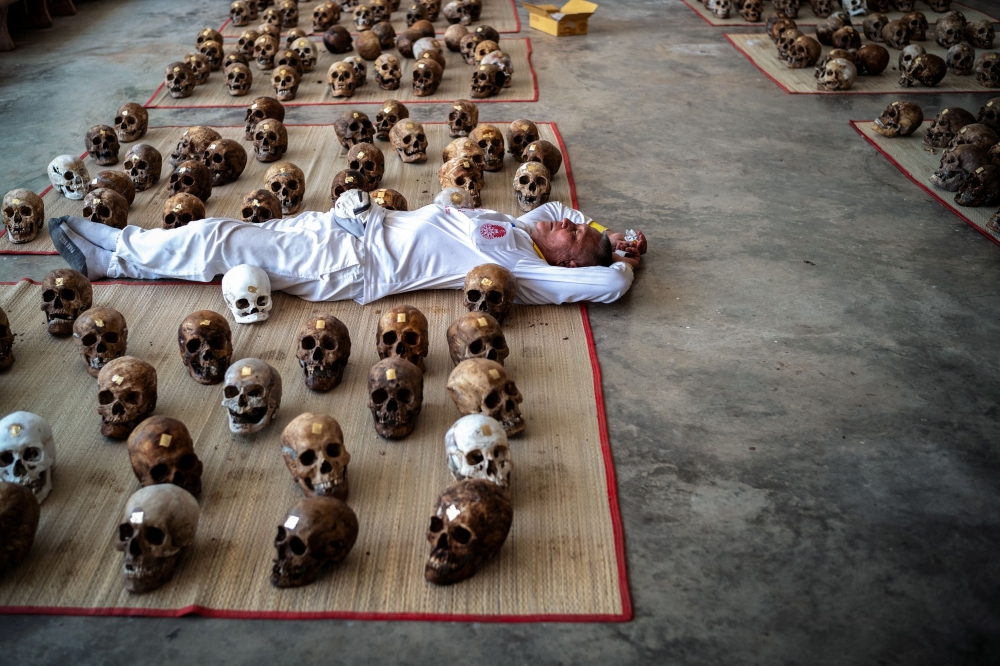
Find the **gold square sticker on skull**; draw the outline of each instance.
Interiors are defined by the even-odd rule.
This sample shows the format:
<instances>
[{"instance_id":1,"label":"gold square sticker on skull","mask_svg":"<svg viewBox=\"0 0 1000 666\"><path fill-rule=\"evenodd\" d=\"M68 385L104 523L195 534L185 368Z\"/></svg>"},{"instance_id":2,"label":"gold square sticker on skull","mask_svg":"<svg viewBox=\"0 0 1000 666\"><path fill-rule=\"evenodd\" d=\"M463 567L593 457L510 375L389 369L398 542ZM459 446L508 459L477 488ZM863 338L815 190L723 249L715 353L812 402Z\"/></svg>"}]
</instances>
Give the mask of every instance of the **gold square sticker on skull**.
<instances>
[{"instance_id":1,"label":"gold square sticker on skull","mask_svg":"<svg viewBox=\"0 0 1000 666\"><path fill-rule=\"evenodd\" d=\"M12 199L12 204L16 206L16 205L20 205L20 200L16 198Z\"/></svg>"},{"instance_id":2,"label":"gold square sticker on skull","mask_svg":"<svg viewBox=\"0 0 1000 666\"><path fill-rule=\"evenodd\" d=\"M112 382L120 386L123 382L125 378L117 374L112 377Z\"/></svg>"},{"instance_id":3,"label":"gold square sticker on skull","mask_svg":"<svg viewBox=\"0 0 1000 666\"><path fill-rule=\"evenodd\" d=\"M130 514L129 523L136 524L142 524L144 519L144 511L137 511Z\"/></svg>"},{"instance_id":4,"label":"gold square sticker on skull","mask_svg":"<svg viewBox=\"0 0 1000 666\"><path fill-rule=\"evenodd\" d=\"M162 433L159 442L159 446L166 448L171 445L172 437L170 434Z\"/></svg>"},{"instance_id":5,"label":"gold square sticker on skull","mask_svg":"<svg viewBox=\"0 0 1000 666\"><path fill-rule=\"evenodd\" d=\"M325 329L325 320L321 319L317 319L315 327L318 329Z\"/></svg>"},{"instance_id":6,"label":"gold square sticker on skull","mask_svg":"<svg viewBox=\"0 0 1000 666\"><path fill-rule=\"evenodd\" d=\"M105 325L103 320L98 318L94 320L95 325L100 328L103 328Z\"/></svg>"},{"instance_id":7,"label":"gold square sticker on skull","mask_svg":"<svg viewBox=\"0 0 1000 666\"><path fill-rule=\"evenodd\" d=\"M495 380L499 379L500 377L500 373L498 370L494 369L490 369L489 371L489 375Z\"/></svg>"},{"instance_id":8,"label":"gold square sticker on skull","mask_svg":"<svg viewBox=\"0 0 1000 666\"><path fill-rule=\"evenodd\" d=\"M14 424L9 427L9 432L12 437L18 437L22 429L22 426L18 424Z\"/></svg>"},{"instance_id":9,"label":"gold square sticker on skull","mask_svg":"<svg viewBox=\"0 0 1000 666\"><path fill-rule=\"evenodd\" d=\"M64 278L59 277L61 278L56 278L55 282L56 286L63 286L64 282Z\"/></svg>"},{"instance_id":10,"label":"gold square sticker on skull","mask_svg":"<svg viewBox=\"0 0 1000 666\"><path fill-rule=\"evenodd\" d=\"M477 321L480 328L485 327L488 325L488 321L483 317L479 317Z\"/></svg>"},{"instance_id":11,"label":"gold square sticker on skull","mask_svg":"<svg viewBox=\"0 0 1000 666\"><path fill-rule=\"evenodd\" d=\"M457 505L452 504L447 508L446 513L450 521L453 521L461 513L461 509L456 506Z\"/></svg>"},{"instance_id":12,"label":"gold square sticker on skull","mask_svg":"<svg viewBox=\"0 0 1000 666\"><path fill-rule=\"evenodd\" d=\"M354 180L353 176L349 176L345 177L345 183L350 183L354 182Z\"/></svg>"},{"instance_id":13,"label":"gold square sticker on skull","mask_svg":"<svg viewBox=\"0 0 1000 666\"><path fill-rule=\"evenodd\" d=\"M363 152L358 152L356 157L360 160L365 158L365 153Z\"/></svg>"},{"instance_id":14,"label":"gold square sticker on skull","mask_svg":"<svg viewBox=\"0 0 1000 666\"><path fill-rule=\"evenodd\" d=\"M493 282L490 278L484 278L480 281L483 286L488 286L486 287L492 286Z\"/></svg>"},{"instance_id":15,"label":"gold square sticker on skull","mask_svg":"<svg viewBox=\"0 0 1000 666\"><path fill-rule=\"evenodd\" d=\"M200 325L203 326L207 326L211 324L211 321L207 319L205 319L200 321Z\"/></svg>"},{"instance_id":16,"label":"gold square sticker on skull","mask_svg":"<svg viewBox=\"0 0 1000 666\"><path fill-rule=\"evenodd\" d=\"M492 429L490 425L486 424L484 424L481 429L482 431L483 436L488 436L486 437L492 436Z\"/></svg>"},{"instance_id":17,"label":"gold square sticker on skull","mask_svg":"<svg viewBox=\"0 0 1000 666\"><path fill-rule=\"evenodd\" d=\"M252 368L249 366L243 366L241 369L241 376L246 377L250 376L252 373Z\"/></svg>"},{"instance_id":18,"label":"gold square sticker on skull","mask_svg":"<svg viewBox=\"0 0 1000 666\"><path fill-rule=\"evenodd\" d=\"M251 294L256 294L258 290L256 286L252 285L251 285L247 287L248 292L253 293Z\"/></svg>"},{"instance_id":19,"label":"gold square sticker on skull","mask_svg":"<svg viewBox=\"0 0 1000 666\"><path fill-rule=\"evenodd\" d=\"M323 429L323 424L318 422L311 423L311 430L313 434L318 434L322 433Z\"/></svg>"},{"instance_id":20,"label":"gold square sticker on skull","mask_svg":"<svg viewBox=\"0 0 1000 666\"><path fill-rule=\"evenodd\" d=\"M387 380L395 380L396 378L396 371L394 368L390 368L386 370L386 375L385 375Z\"/></svg>"},{"instance_id":21,"label":"gold square sticker on skull","mask_svg":"<svg viewBox=\"0 0 1000 666\"><path fill-rule=\"evenodd\" d=\"M407 319L407 315L404 313L398 313L396 319L397 323L406 323Z\"/></svg>"},{"instance_id":22,"label":"gold square sticker on skull","mask_svg":"<svg viewBox=\"0 0 1000 666\"><path fill-rule=\"evenodd\" d=\"M382 110L385 114L391 113L391 109L387 107Z\"/></svg>"}]
</instances>

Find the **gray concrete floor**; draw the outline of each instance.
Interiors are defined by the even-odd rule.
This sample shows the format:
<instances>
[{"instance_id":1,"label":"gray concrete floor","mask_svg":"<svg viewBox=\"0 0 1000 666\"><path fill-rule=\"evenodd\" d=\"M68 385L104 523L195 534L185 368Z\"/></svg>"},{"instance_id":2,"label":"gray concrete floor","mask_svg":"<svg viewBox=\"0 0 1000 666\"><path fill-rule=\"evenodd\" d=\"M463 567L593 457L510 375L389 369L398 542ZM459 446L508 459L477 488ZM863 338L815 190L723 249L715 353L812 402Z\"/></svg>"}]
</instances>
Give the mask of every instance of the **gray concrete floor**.
<instances>
[{"instance_id":1,"label":"gray concrete floor","mask_svg":"<svg viewBox=\"0 0 1000 666\"><path fill-rule=\"evenodd\" d=\"M530 30L541 93L537 105L485 105L482 120L522 117L557 121L571 153L582 209L614 226L644 228L651 246L632 291L618 304L590 309L602 365L636 618L625 624L476 625L368 622L20 617L0 617L0 653L5 664L153 662L167 664L377 663L930 664L1000 664L1000 601L997 386L1000 369L1000 250L913 185L857 136L846 120L875 117L894 96L793 96L782 93L679 0L603 3L587 37L558 40ZM56 19L56 28L15 35L19 49L1 56L0 189L45 186L44 167L53 155L78 151L86 128L107 119L127 98L143 102L159 81L166 53L183 53L198 28L217 23L227 2L98 1L81 3L76 19ZM0 279L37 278L61 263L57 257L0 257ZM242 110L151 111L153 123L239 122ZM917 95L928 113L956 103L975 112L991 95ZM294 122L328 122L340 107L291 109ZM417 119L440 119L443 106L416 106ZM966 0L985 11L992 1Z\"/></svg>"}]
</instances>

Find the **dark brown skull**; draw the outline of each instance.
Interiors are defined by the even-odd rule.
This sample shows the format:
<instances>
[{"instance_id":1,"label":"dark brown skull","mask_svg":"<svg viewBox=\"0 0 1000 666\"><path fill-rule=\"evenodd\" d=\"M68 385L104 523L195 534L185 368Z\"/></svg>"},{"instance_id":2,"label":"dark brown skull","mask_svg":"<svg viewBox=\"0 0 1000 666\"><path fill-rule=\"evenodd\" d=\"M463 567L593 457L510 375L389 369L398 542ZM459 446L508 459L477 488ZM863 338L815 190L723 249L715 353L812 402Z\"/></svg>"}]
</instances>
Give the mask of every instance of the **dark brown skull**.
<instances>
[{"instance_id":1,"label":"dark brown skull","mask_svg":"<svg viewBox=\"0 0 1000 666\"><path fill-rule=\"evenodd\" d=\"M145 135L148 127L148 113L145 108L135 102L128 102L118 108L114 122L119 142L133 142Z\"/></svg>"},{"instance_id":2,"label":"dark brown skull","mask_svg":"<svg viewBox=\"0 0 1000 666\"><path fill-rule=\"evenodd\" d=\"M905 23L908 29L909 38L914 41L925 41L927 37L928 23L926 16L920 12L909 12L903 16L901 20Z\"/></svg>"},{"instance_id":3,"label":"dark brown skull","mask_svg":"<svg viewBox=\"0 0 1000 666\"><path fill-rule=\"evenodd\" d=\"M303 370L307 389L324 392L331 390L340 384L351 353L351 341L348 329L340 320L331 315L324 315L307 321L299 331L296 357Z\"/></svg>"},{"instance_id":4,"label":"dark brown skull","mask_svg":"<svg viewBox=\"0 0 1000 666\"><path fill-rule=\"evenodd\" d=\"M910 43L910 37L908 25L904 20L892 20L883 27L882 35L884 43L888 46L897 50L901 50Z\"/></svg>"},{"instance_id":5,"label":"dark brown skull","mask_svg":"<svg viewBox=\"0 0 1000 666\"><path fill-rule=\"evenodd\" d=\"M485 358L503 364L510 351L500 325L492 315L484 312L467 312L456 319L448 328L447 337L451 359L455 366L470 358Z\"/></svg>"},{"instance_id":6,"label":"dark brown skull","mask_svg":"<svg viewBox=\"0 0 1000 666\"><path fill-rule=\"evenodd\" d=\"M156 406L157 398L157 375L153 366L132 356L123 356L107 363L100 371L98 377L98 405L97 410L102 422L101 433L108 438L125 439L140 422L152 414Z\"/></svg>"},{"instance_id":7,"label":"dark brown skull","mask_svg":"<svg viewBox=\"0 0 1000 666\"><path fill-rule=\"evenodd\" d=\"M42 297L41 310L45 312L48 330L51 335L68 336L72 334L74 322L81 313L91 308L93 295L90 281L78 271L67 269L55 269L46 275L42 282Z\"/></svg>"},{"instance_id":8,"label":"dark brown skull","mask_svg":"<svg viewBox=\"0 0 1000 666\"><path fill-rule=\"evenodd\" d=\"M266 163L277 161L284 155L288 147L288 136L286 128L281 121L273 119L266 119L255 124L253 132L253 141L256 160Z\"/></svg>"},{"instance_id":9,"label":"dark brown skull","mask_svg":"<svg viewBox=\"0 0 1000 666\"><path fill-rule=\"evenodd\" d=\"M975 50L968 44L964 42L950 47L947 54L946 61L947 69L953 74L960 76L967 76L973 73L975 65Z\"/></svg>"},{"instance_id":10,"label":"dark brown skull","mask_svg":"<svg viewBox=\"0 0 1000 666\"><path fill-rule=\"evenodd\" d=\"M448 117L450 137L461 137L468 136L478 123L478 108L473 102L463 99L459 99L453 105Z\"/></svg>"},{"instance_id":11,"label":"dark brown skull","mask_svg":"<svg viewBox=\"0 0 1000 666\"><path fill-rule=\"evenodd\" d=\"M950 107L941 111L936 117L928 129L922 141L929 146L941 148L947 147L961 129L966 126L976 122L976 118L969 112L959 107Z\"/></svg>"},{"instance_id":12,"label":"dark brown skull","mask_svg":"<svg viewBox=\"0 0 1000 666\"><path fill-rule=\"evenodd\" d=\"M233 356L230 326L225 318L213 311L201 310L192 313L183 320L178 329L178 345L182 361L193 379L202 385L212 385L222 382Z\"/></svg>"},{"instance_id":13,"label":"dark brown skull","mask_svg":"<svg viewBox=\"0 0 1000 666\"><path fill-rule=\"evenodd\" d=\"M387 439L403 439L412 433L416 425L416 418L422 409L423 389L423 373L418 367L406 359L398 357L389 357L378 362L370 369L368 381L368 405L373 417L374 428L379 435Z\"/></svg>"},{"instance_id":14,"label":"dark brown skull","mask_svg":"<svg viewBox=\"0 0 1000 666\"><path fill-rule=\"evenodd\" d=\"M854 55L854 60L859 75L877 76L883 73L889 64L890 58L889 52L882 46L877 44L864 44Z\"/></svg>"},{"instance_id":15,"label":"dark brown skull","mask_svg":"<svg viewBox=\"0 0 1000 666\"><path fill-rule=\"evenodd\" d=\"M863 22L863 31L866 37L871 41L880 43L884 41L882 34L882 30L889 22L889 18L883 13L874 13L866 17Z\"/></svg>"},{"instance_id":16,"label":"dark brown skull","mask_svg":"<svg viewBox=\"0 0 1000 666\"><path fill-rule=\"evenodd\" d=\"M479 64L473 72L470 95L474 98L480 99L498 95L502 90L506 77L502 69L495 65L489 64Z\"/></svg>"},{"instance_id":17,"label":"dark brown skull","mask_svg":"<svg viewBox=\"0 0 1000 666\"><path fill-rule=\"evenodd\" d=\"M339 141L344 148L349 149L357 143L370 143L374 137L375 129L367 115L358 111L347 111L334 122L334 128Z\"/></svg>"},{"instance_id":18,"label":"dark brown skull","mask_svg":"<svg viewBox=\"0 0 1000 666\"><path fill-rule=\"evenodd\" d=\"M213 187L225 185L238 179L245 169L247 161L247 154L244 148L236 141L229 139L221 139L210 143L203 156L204 163L209 170Z\"/></svg>"},{"instance_id":19,"label":"dark brown skull","mask_svg":"<svg viewBox=\"0 0 1000 666\"><path fill-rule=\"evenodd\" d=\"M375 125L375 138L383 140L389 140L391 130L400 119L409 118L409 112L406 106L395 100L386 100L381 108L376 115Z\"/></svg>"},{"instance_id":20,"label":"dark brown skull","mask_svg":"<svg viewBox=\"0 0 1000 666\"><path fill-rule=\"evenodd\" d=\"M32 546L38 526L40 515L39 503L32 491L26 486L16 483L0 481L0 532L4 539L4 546L0 551L0 577L26 558Z\"/></svg>"},{"instance_id":21,"label":"dark brown skull","mask_svg":"<svg viewBox=\"0 0 1000 666\"><path fill-rule=\"evenodd\" d=\"M942 57L932 54L922 54L915 57L909 66L901 71L900 85L907 87L917 83L930 87L935 86L942 81L947 72L947 65Z\"/></svg>"},{"instance_id":22,"label":"dark brown skull","mask_svg":"<svg viewBox=\"0 0 1000 666\"><path fill-rule=\"evenodd\" d=\"M944 48L949 48L961 42L965 39L964 26L964 22L954 17L942 17L937 20L935 28L935 39L938 45Z\"/></svg>"},{"instance_id":23,"label":"dark brown skull","mask_svg":"<svg viewBox=\"0 0 1000 666\"><path fill-rule=\"evenodd\" d=\"M90 220L118 229L124 229L127 224L128 216L128 203L125 198L113 190L105 188L99 188L89 192L85 197L82 216Z\"/></svg>"},{"instance_id":24,"label":"dark brown skull","mask_svg":"<svg viewBox=\"0 0 1000 666\"><path fill-rule=\"evenodd\" d=\"M314 496L301 499L292 506L282 524L278 526L275 542L276 554L270 579L273 586L280 588L298 587L310 584L318 579L324 568L341 563L348 555L356 542L358 533L358 520L352 509L345 503L333 497Z\"/></svg>"},{"instance_id":25,"label":"dark brown skull","mask_svg":"<svg viewBox=\"0 0 1000 666\"><path fill-rule=\"evenodd\" d=\"M259 224L274 219L281 219L281 202L273 193L266 189L258 189L247 194L244 198L241 205L241 219L246 222Z\"/></svg>"},{"instance_id":26,"label":"dark brown skull","mask_svg":"<svg viewBox=\"0 0 1000 666\"><path fill-rule=\"evenodd\" d=\"M184 489L196 497L201 494L203 465L194 449L194 443L184 423L174 418L163 416L153 416L141 422L129 435L127 446L130 460L135 476L143 487L161 484L172 484Z\"/></svg>"},{"instance_id":27,"label":"dark brown skull","mask_svg":"<svg viewBox=\"0 0 1000 666\"><path fill-rule=\"evenodd\" d=\"M118 193L125 199L128 206L131 206L135 199L136 189L133 183L124 171L105 170L97 173L92 179L90 185L91 190L102 188L110 189Z\"/></svg>"},{"instance_id":28,"label":"dark brown skull","mask_svg":"<svg viewBox=\"0 0 1000 666\"><path fill-rule=\"evenodd\" d=\"M965 28L965 36L973 47L983 49L992 49L995 36L995 31L991 21L984 19L980 19L968 23Z\"/></svg>"},{"instance_id":29,"label":"dark brown skull","mask_svg":"<svg viewBox=\"0 0 1000 666\"><path fill-rule=\"evenodd\" d=\"M103 367L109 362L125 355L127 347L128 329L125 319L116 309L98 306L81 313L73 324L73 336L90 375L96 378Z\"/></svg>"},{"instance_id":30,"label":"dark brown skull","mask_svg":"<svg viewBox=\"0 0 1000 666\"><path fill-rule=\"evenodd\" d=\"M412 71L412 85L413 93L417 96L428 96L434 94L437 90L441 82L443 75L443 69L439 63L430 59L421 59L414 67Z\"/></svg>"},{"instance_id":31,"label":"dark brown skull","mask_svg":"<svg viewBox=\"0 0 1000 666\"><path fill-rule=\"evenodd\" d=\"M484 124L475 127L469 134L469 138L476 143L483 152L484 158L484 170L492 172L503 170L504 142L503 133L494 125Z\"/></svg>"},{"instance_id":32,"label":"dark brown skull","mask_svg":"<svg viewBox=\"0 0 1000 666\"><path fill-rule=\"evenodd\" d=\"M167 229L171 229L184 226L192 221L204 219L206 215L205 205L198 197L186 192L180 192L167 199L164 203L161 215L163 227Z\"/></svg>"},{"instance_id":33,"label":"dark brown skull","mask_svg":"<svg viewBox=\"0 0 1000 666\"><path fill-rule=\"evenodd\" d=\"M86 148L91 158L100 166L117 164L120 145L115 129L106 125L98 125L89 129L85 138Z\"/></svg>"},{"instance_id":34,"label":"dark brown skull","mask_svg":"<svg viewBox=\"0 0 1000 666\"><path fill-rule=\"evenodd\" d=\"M976 145L984 150L988 150L999 142L998 134L989 127L985 125L974 123L961 128L949 145L949 149L953 149L960 145L971 144Z\"/></svg>"},{"instance_id":35,"label":"dark brown skull","mask_svg":"<svg viewBox=\"0 0 1000 666\"><path fill-rule=\"evenodd\" d=\"M510 310L516 295L516 279L510 271L496 264L485 264L474 267L467 275L463 289L465 298L464 305L469 312L484 312L490 314L502 325Z\"/></svg>"},{"instance_id":36,"label":"dark brown skull","mask_svg":"<svg viewBox=\"0 0 1000 666\"><path fill-rule=\"evenodd\" d=\"M375 60L374 67L374 78L379 87L384 90L397 90L400 86L402 75L401 65L398 58L391 54L382 54Z\"/></svg>"},{"instance_id":37,"label":"dark brown skull","mask_svg":"<svg viewBox=\"0 0 1000 666\"><path fill-rule=\"evenodd\" d=\"M886 137L908 136L917 130L923 121L923 112L919 106L911 102L905 101L897 101L890 104L885 110L880 117L873 122L872 129Z\"/></svg>"},{"instance_id":38,"label":"dark brown skull","mask_svg":"<svg viewBox=\"0 0 1000 666\"><path fill-rule=\"evenodd\" d=\"M157 149L147 144L138 144L131 147L125 156L123 166L125 171L135 187L136 191L145 191L154 185L159 181L162 168L162 156Z\"/></svg>"},{"instance_id":39,"label":"dark brown skull","mask_svg":"<svg viewBox=\"0 0 1000 666\"><path fill-rule=\"evenodd\" d=\"M371 200L387 210L396 211L408 211L408 203L404 197L398 191L386 188L381 188L371 192Z\"/></svg>"},{"instance_id":40,"label":"dark brown skull","mask_svg":"<svg viewBox=\"0 0 1000 666\"><path fill-rule=\"evenodd\" d=\"M15 335L10 325L9 319L5 312L0 307L0 371L4 370L10 367L15 360L12 349L15 339Z\"/></svg>"},{"instance_id":41,"label":"dark brown skull","mask_svg":"<svg viewBox=\"0 0 1000 666\"><path fill-rule=\"evenodd\" d=\"M930 176L930 181L937 187L947 191L956 192L976 169L992 163L986 149L973 144L965 144L946 151L942 156L939 169Z\"/></svg>"},{"instance_id":42,"label":"dark brown skull","mask_svg":"<svg viewBox=\"0 0 1000 666\"><path fill-rule=\"evenodd\" d=\"M187 160L196 160L201 161L205 152L210 144L222 138L218 132L208 127L200 126L194 126L188 128L183 134L169 159L170 164L176 166Z\"/></svg>"},{"instance_id":43,"label":"dark brown skull","mask_svg":"<svg viewBox=\"0 0 1000 666\"><path fill-rule=\"evenodd\" d=\"M1000 56L995 52L988 52L981 55L976 64L975 69L977 81L984 87L993 89L1000 88Z\"/></svg>"},{"instance_id":44,"label":"dark brown skull","mask_svg":"<svg viewBox=\"0 0 1000 666\"><path fill-rule=\"evenodd\" d=\"M271 119L283 122L285 115L285 111L283 105L276 99L269 97L258 97L248 106L245 117L245 140L249 142L254 140L254 128L257 123L265 119Z\"/></svg>"},{"instance_id":45,"label":"dark brown skull","mask_svg":"<svg viewBox=\"0 0 1000 666\"><path fill-rule=\"evenodd\" d=\"M188 64L182 61L178 61L170 63L166 66L164 76L164 84L168 91L170 97L176 99L189 97L192 93L196 84L196 80L194 72Z\"/></svg>"},{"instance_id":46,"label":"dark brown skull","mask_svg":"<svg viewBox=\"0 0 1000 666\"><path fill-rule=\"evenodd\" d=\"M959 205L976 207L990 205L997 205L1000 201L1000 167L991 164L975 169L960 187L954 201Z\"/></svg>"},{"instance_id":47,"label":"dark brown skull","mask_svg":"<svg viewBox=\"0 0 1000 666\"><path fill-rule=\"evenodd\" d=\"M199 158L185 161L180 163L170 177L169 182L169 188L172 193L187 192L196 196L203 201L207 201L212 191L212 176L209 170Z\"/></svg>"}]
</instances>

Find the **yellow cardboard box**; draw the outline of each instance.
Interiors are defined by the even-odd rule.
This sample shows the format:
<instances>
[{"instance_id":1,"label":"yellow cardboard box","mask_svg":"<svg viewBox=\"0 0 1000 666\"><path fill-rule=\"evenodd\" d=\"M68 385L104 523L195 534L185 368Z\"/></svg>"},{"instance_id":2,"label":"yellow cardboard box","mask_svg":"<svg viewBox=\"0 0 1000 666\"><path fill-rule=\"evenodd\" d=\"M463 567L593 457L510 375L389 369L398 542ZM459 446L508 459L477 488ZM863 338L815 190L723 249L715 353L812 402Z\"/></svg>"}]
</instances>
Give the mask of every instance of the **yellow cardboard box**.
<instances>
[{"instance_id":1,"label":"yellow cardboard box","mask_svg":"<svg viewBox=\"0 0 1000 666\"><path fill-rule=\"evenodd\" d=\"M521 2L529 13L530 27L555 36L564 36L588 34L588 19L597 10L597 4L583 0L569 0L560 8L549 4L538 5Z\"/></svg>"}]
</instances>

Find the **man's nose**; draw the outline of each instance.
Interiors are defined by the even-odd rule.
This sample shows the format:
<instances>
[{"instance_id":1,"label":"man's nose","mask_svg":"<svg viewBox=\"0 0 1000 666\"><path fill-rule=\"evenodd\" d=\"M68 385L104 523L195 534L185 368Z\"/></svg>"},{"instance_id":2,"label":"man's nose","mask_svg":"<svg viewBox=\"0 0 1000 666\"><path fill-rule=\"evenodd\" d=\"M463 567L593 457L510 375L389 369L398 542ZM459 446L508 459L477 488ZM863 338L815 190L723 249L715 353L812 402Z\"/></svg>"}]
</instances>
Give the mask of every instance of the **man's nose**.
<instances>
[{"instance_id":1,"label":"man's nose","mask_svg":"<svg viewBox=\"0 0 1000 666\"><path fill-rule=\"evenodd\" d=\"M565 218L564 217L559 224L560 228L564 229L568 229L573 224L569 219Z\"/></svg>"}]
</instances>

